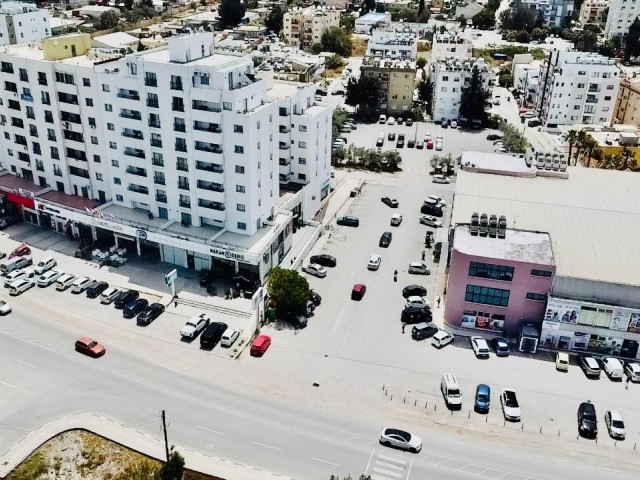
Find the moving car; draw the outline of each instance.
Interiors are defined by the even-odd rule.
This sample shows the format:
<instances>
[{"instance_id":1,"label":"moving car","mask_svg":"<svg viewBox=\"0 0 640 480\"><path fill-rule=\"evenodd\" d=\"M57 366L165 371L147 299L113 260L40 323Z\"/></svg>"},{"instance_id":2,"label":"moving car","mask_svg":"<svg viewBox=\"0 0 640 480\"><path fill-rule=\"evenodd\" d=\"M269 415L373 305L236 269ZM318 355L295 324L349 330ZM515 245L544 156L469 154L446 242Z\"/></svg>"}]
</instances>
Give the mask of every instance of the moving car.
<instances>
[{"instance_id":1,"label":"moving car","mask_svg":"<svg viewBox=\"0 0 640 480\"><path fill-rule=\"evenodd\" d=\"M622 380L624 374L624 370L622 364L618 359L611 357L604 357L602 360L603 367L605 372L611 380Z\"/></svg>"},{"instance_id":2,"label":"moving car","mask_svg":"<svg viewBox=\"0 0 640 480\"><path fill-rule=\"evenodd\" d=\"M381 256L377 254L372 254L369 259L367 266L367 269L375 271L378 270L381 264Z\"/></svg>"},{"instance_id":3,"label":"moving car","mask_svg":"<svg viewBox=\"0 0 640 480\"><path fill-rule=\"evenodd\" d=\"M486 341L483 337L477 336L473 336L470 338L470 342L475 355L478 358L489 358L490 354L489 347Z\"/></svg>"},{"instance_id":4,"label":"moving car","mask_svg":"<svg viewBox=\"0 0 640 480\"><path fill-rule=\"evenodd\" d=\"M315 255L310 257L310 263L320 265L324 267L336 267L337 263L336 258L330 255L326 254Z\"/></svg>"},{"instance_id":5,"label":"moving car","mask_svg":"<svg viewBox=\"0 0 640 480\"><path fill-rule=\"evenodd\" d=\"M400 203L396 200L398 199L393 199L387 196L381 198L382 203L383 203L392 208L398 208L399 204Z\"/></svg>"},{"instance_id":6,"label":"moving car","mask_svg":"<svg viewBox=\"0 0 640 480\"><path fill-rule=\"evenodd\" d=\"M408 273L413 274L430 275L430 271L425 262L421 261L410 262L408 269Z\"/></svg>"},{"instance_id":7,"label":"moving car","mask_svg":"<svg viewBox=\"0 0 640 480\"><path fill-rule=\"evenodd\" d=\"M413 296L424 297L427 295L427 289L421 286L413 284L405 287L402 292L403 298L408 298Z\"/></svg>"},{"instance_id":8,"label":"moving car","mask_svg":"<svg viewBox=\"0 0 640 480\"><path fill-rule=\"evenodd\" d=\"M580 404L577 413L578 431L580 436L593 438L597 437L598 432L597 425L597 417L594 405L589 401Z\"/></svg>"},{"instance_id":9,"label":"moving car","mask_svg":"<svg viewBox=\"0 0 640 480\"><path fill-rule=\"evenodd\" d=\"M318 306L320 305L322 301L322 297L317 293L313 291L311 291L309 300L313 303L313 305L317 307Z\"/></svg>"},{"instance_id":10,"label":"moving car","mask_svg":"<svg viewBox=\"0 0 640 480\"><path fill-rule=\"evenodd\" d=\"M202 349L213 349L218 343L221 340L222 336L227 329L228 325L224 323L218 322L212 322L203 332L200 337L200 345Z\"/></svg>"},{"instance_id":11,"label":"moving car","mask_svg":"<svg viewBox=\"0 0 640 480\"><path fill-rule=\"evenodd\" d=\"M600 378L601 372L600 366L595 358L590 356L584 355L580 355L578 358L578 362L584 373L588 378Z\"/></svg>"},{"instance_id":12,"label":"moving car","mask_svg":"<svg viewBox=\"0 0 640 480\"><path fill-rule=\"evenodd\" d=\"M354 300L361 300L365 294L366 292L366 286L363 284L355 284L353 288L351 294L351 299Z\"/></svg>"},{"instance_id":13,"label":"moving car","mask_svg":"<svg viewBox=\"0 0 640 480\"><path fill-rule=\"evenodd\" d=\"M510 421L518 422L521 418L521 411L517 399L515 391L511 389L505 388L501 392L501 401L503 413L505 420Z\"/></svg>"},{"instance_id":14,"label":"moving car","mask_svg":"<svg viewBox=\"0 0 640 480\"><path fill-rule=\"evenodd\" d=\"M138 315L136 321L137 325L148 325L165 311L165 306L159 303L153 303L146 308L140 313Z\"/></svg>"},{"instance_id":15,"label":"moving car","mask_svg":"<svg viewBox=\"0 0 640 480\"><path fill-rule=\"evenodd\" d=\"M435 146L435 150L439 151L443 150L443 143L442 139L436 139Z\"/></svg>"},{"instance_id":16,"label":"moving car","mask_svg":"<svg viewBox=\"0 0 640 480\"><path fill-rule=\"evenodd\" d=\"M39 287L47 287L56 282L65 272L61 269L53 269L48 271L43 274L38 278L37 283Z\"/></svg>"},{"instance_id":17,"label":"moving car","mask_svg":"<svg viewBox=\"0 0 640 480\"><path fill-rule=\"evenodd\" d=\"M41 275L52 268L56 266L57 264L56 260L52 257L47 257L39 262L35 267L35 270L36 274Z\"/></svg>"},{"instance_id":18,"label":"moving car","mask_svg":"<svg viewBox=\"0 0 640 480\"><path fill-rule=\"evenodd\" d=\"M474 404L474 410L479 413L488 413L490 409L490 387L485 384L479 384L476 389Z\"/></svg>"},{"instance_id":19,"label":"moving car","mask_svg":"<svg viewBox=\"0 0 640 480\"><path fill-rule=\"evenodd\" d=\"M186 322L185 326L180 330L180 336L191 339L195 338L198 334L209 326L210 322L210 318L208 314L204 313L200 313L200 314L192 318Z\"/></svg>"},{"instance_id":20,"label":"moving car","mask_svg":"<svg viewBox=\"0 0 640 480\"><path fill-rule=\"evenodd\" d=\"M432 345L435 347L440 349L450 343L454 342L455 338L452 334L443 330L439 330L432 338Z\"/></svg>"},{"instance_id":21,"label":"moving car","mask_svg":"<svg viewBox=\"0 0 640 480\"><path fill-rule=\"evenodd\" d=\"M96 298L109 287L108 283L103 281L94 281L86 290L86 296L89 298Z\"/></svg>"},{"instance_id":22,"label":"moving car","mask_svg":"<svg viewBox=\"0 0 640 480\"><path fill-rule=\"evenodd\" d=\"M430 307L430 303L425 297L419 296L409 296L406 300L405 304L405 308L412 306L421 308L424 307Z\"/></svg>"},{"instance_id":23,"label":"moving car","mask_svg":"<svg viewBox=\"0 0 640 480\"><path fill-rule=\"evenodd\" d=\"M253 340L250 351L250 355L255 357L259 357L263 356L266 351L269 347L271 343L271 337L264 335L259 335Z\"/></svg>"},{"instance_id":24,"label":"moving car","mask_svg":"<svg viewBox=\"0 0 640 480\"><path fill-rule=\"evenodd\" d=\"M626 436L626 432L624 422L622 416L619 411L615 410L608 410L605 414L605 423L607 427L610 437L616 440L624 440Z\"/></svg>"},{"instance_id":25,"label":"moving car","mask_svg":"<svg viewBox=\"0 0 640 480\"><path fill-rule=\"evenodd\" d=\"M342 216L344 217L339 217L336 222L338 226L339 225L354 227L358 227L359 225L359 220L357 217L351 216Z\"/></svg>"},{"instance_id":26,"label":"moving car","mask_svg":"<svg viewBox=\"0 0 640 480\"><path fill-rule=\"evenodd\" d=\"M391 218L390 225L393 226L398 226L402 223L403 217L402 215L398 214L393 214Z\"/></svg>"},{"instance_id":27,"label":"moving car","mask_svg":"<svg viewBox=\"0 0 640 480\"><path fill-rule=\"evenodd\" d=\"M93 279L89 277L78 277L71 285L71 292L75 294L79 294L83 292L90 286L93 281Z\"/></svg>"},{"instance_id":28,"label":"moving car","mask_svg":"<svg viewBox=\"0 0 640 480\"><path fill-rule=\"evenodd\" d=\"M235 343L239 336L240 330L232 327L228 327L223 334L220 341L220 346L229 348Z\"/></svg>"},{"instance_id":29,"label":"moving car","mask_svg":"<svg viewBox=\"0 0 640 480\"><path fill-rule=\"evenodd\" d=\"M497 356L509 356L510 352L509 346L507 341L503 338L491 338L491 344Z\"/></svg>"},{"instance_id":30,"label":"moving car","mask_svg":"<svg viewBox=\"0 0 640 480\"><path fill-rule=\"evenodd\" d=\"M432 183L441 184L450 184L451 182L450 178L443 175L433 175L432 179Z\"/></svg>"},{"instance_id":31,"label":"moving car","mask_svg":"<svg viewBox=\"0 0 640 480\"><path fill-rule=\"evenodd\" d=\"M87 337L80 337L75 343L75 350L86 355L96 358L101 356L105 354L106 350L104 346L96 341L91 339Z\"/></svg>"},{"instance_id":32,"label":"moving car","mask_svg":"<svg viewBox=\"0 0 640 480\"><path fill-rule=\"evenodd\" d=\"M126 305L123 309L123 317L128 319L133 317L140 313L148 307L149 303L147 299L139 298L133 300Z\"/></svg>"},{"instance_id":33,"label":"moving car","mask_svg":"<svg viewBox=\"0 0 640 480\"><path fill-rule=\"evenodd\" d=\"M120 293L120 290L111 287L104 290L100 296L100 303L103 304L107 305L112 303Z\"/></svg>"},{"instance_id":34,"label":"moving car","mask_svg":"<svg viewBox=\"0 0 640 480\"><path fill-rule=\"evenodd\" d=\"M0 315L5 316L3 315L8 315L12 310L11 306L9 304L2 300L0 300Z\"/></svg>"},{"instance_id":35,"label":"moving car","mask_svg":"<svg viewBox=\"0 0 640 480\"><path fill-rule=\"evenodd\" d=\"M632 382L640 382L640 364L633 362L626 362L624 369L626 375L628 379Z\"/></svg>"},{"instance_id":36,"label":"moving car","mask_svg":"<svg viewBox=\"0 0 640 480\"><path fill-rule=\"evenodd\" d=\"M380 444L385 446L392 447L408 451L414 453L419 453L422 448L422 442L420 437L413 435L408 432L402 430L391 428L383 428L380 433L379 440Z\"/></svg>"},{"instance_id":37,"label":"moving car","mask_svg":"<svg viewBox=\"0 0 640 480\"><path fill-rule=\"evenodd\" d=\"M392 233L390 232L383 232L379 241L379 246L383 248L385 248L389 247L392 240Z\"/></svg>"},{"instance_id":38,"label":"moving car","mask_svg":"<svg viewBox=\"0 0 640 480\"><path fill-rule=\"evenodd\" d=\"M433 228L438 228L443 226L442 221L438 220L436 217L428 215L422 215L420 219L420 223Z\"/></svg>"},{"instance_id":39,"label":"moving car","mask_svg":"<svg viewBox=\"0 0 640 480\"><path fill-rule=\"evenodd\" d=\"M415 324L425 322L430 322L432 319L432 313L428 307L423 307L411 306L404 308L401 314L401 322L407 324Z\"/></svg>"},{"instance_id":40,"label":"moving car","mask_svg":"<svg viewBox=\"0 0 640 480\"><path fill-rule=\"evenodd\" d=\"M114 301L114 307L117 309L122 309L129 303L139 297L139 292L134 290L127 290L120 292Z\"/></svg>"},{"instance_id":41,"label":"moving car","mask_svg":"<svg viewBox=\"0 0 640 480\"><path fill-rule=\"evenodd\" d=\"M302 268L302 271L319 278L323 278L327 276L327 272L326 268L322 266L317 264L312 263Z\"/></svg>"},{"instance_id":42,"label":"moving car","mask_svg":"<svg viewBox=\"0 0 640 480\"><path fill-rule=\"evenodd\" d=\"M12 296L16 296L21 294L33 287L36 283L32 280L27 278L23 278L16 280L9 285L9 294Z\"/></svg>"},{"instance_id":43,"label":"moving car","mask_svg":"<svg viewBox=\"0 0 640 480\"><path fill-rule=\"evenodd\" d=\"M561 371L568 372L569 370L569 355L565 352L557 352L556 354L556 358L555 362L556 370Z\"/></svg>"},{"instance_id":44,"label":"moving car","mask_svg":"<svg viewBox=\"0 0 640 480\"><path fill-rule=\"evenodd\" d=\"M412 339L417 340L422 340L428 338L432 336L438 332L438 327L431 323L426 322L422 322L413 326L411 331L411 335Z\"/></svg>"}]
</instances>

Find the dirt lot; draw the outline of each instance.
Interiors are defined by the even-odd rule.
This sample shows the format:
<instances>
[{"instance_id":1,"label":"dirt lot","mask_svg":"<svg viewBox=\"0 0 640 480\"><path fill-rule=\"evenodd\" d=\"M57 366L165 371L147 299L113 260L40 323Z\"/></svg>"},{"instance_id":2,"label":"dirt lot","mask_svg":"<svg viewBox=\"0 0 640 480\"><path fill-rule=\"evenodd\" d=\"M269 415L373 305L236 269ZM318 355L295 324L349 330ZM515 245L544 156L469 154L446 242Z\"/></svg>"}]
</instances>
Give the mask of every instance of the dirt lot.
<instances>
[{"instance_id":1,"label":"dirt lot","mask_svg":"<svg viewBox=\"0 0 640 480\"><path fill-rule=\"evenodd\" d=\"M155 478L151 475L161 467L161 463L103 438L85 431L75 430L60 435L47 442L34 452L5 479L10 480L130 480L134 478ZM184 480L224 480L219 478L188 471L184 475Z\"/></svg>"}]
</instances>

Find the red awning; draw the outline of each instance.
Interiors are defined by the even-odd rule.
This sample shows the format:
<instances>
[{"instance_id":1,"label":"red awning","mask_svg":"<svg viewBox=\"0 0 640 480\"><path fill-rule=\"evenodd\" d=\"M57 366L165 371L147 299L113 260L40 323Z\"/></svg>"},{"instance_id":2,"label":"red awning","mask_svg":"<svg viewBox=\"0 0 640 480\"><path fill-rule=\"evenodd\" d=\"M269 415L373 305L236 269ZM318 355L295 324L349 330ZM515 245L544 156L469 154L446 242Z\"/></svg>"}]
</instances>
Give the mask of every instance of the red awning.
<instances>
[{"instance_id":1,"label":"red awning","mask_svg":"<svg viewBox=\"0 0 640 480\"><path fill-rule=\"evenodd\" d=\"M35 209L34 199L26 197L10 192L6 192L6 196L9 201L14 204L29 208L31 209Z\"/></svg>"},{"instance_id":2,"label":"red awning","mask_svg":"<svg viewBox=\"0 0 640 480\"><path fill-rule=\"evenodd\" d=\"M519 114L525 113L529 111L529 109L525 108L520 108L519 110Z\"/></svg>"}]
</instances>

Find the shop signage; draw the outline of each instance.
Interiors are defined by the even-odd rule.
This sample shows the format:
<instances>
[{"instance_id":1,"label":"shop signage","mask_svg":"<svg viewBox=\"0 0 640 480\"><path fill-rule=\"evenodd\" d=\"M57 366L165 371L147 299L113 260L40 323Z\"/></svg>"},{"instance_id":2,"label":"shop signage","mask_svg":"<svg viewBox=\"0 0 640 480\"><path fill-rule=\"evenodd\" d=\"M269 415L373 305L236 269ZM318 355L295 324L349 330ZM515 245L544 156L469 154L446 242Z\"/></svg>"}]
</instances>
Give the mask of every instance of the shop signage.
<instances>
[{"instance_id":1,"label":"shop signage","mask_svg":"<svg viewBox=\"0 0 640 480\"><path fill-rule=\"evenodd\" d=\"M37 209L44 212L53 213L57 215L61 214L60 210L54 208L46 204L42 203L38 203L37 205Z\"/></svg>"},{"instance_id":2,"label":"shop signage","mask_svg":"<svg viewBox=\"0 0 640 480\"><path fill-rule=\"evenodd\" d=\"M231 259L240 261L244 261L245 257L243 254L236 253L228 250L216 248L211 248L211 254L226 257L224 258Z\"/></svg>"},{"instance_id":3,"label":"shop signage","mask_svg":"<svg viewBox=\"0 0 640 480\"><path fill-rule=\"evenodd\" d=\"M20 195L27 198L34 199L34 194L30 191L23 189L19 188L17 192Z\"/></svg>"},{"instance_id":4,"label":"shop signage","mask_svg":"<svg viewBox=\"0 0 640 480\"><path fill-rule=\"evenodd\" d=\"M89 217L91 225L100 227L102 228L120 232L124 231L123 227L117 224L109 222L93 217ZM84 216L78 221L85 222L86 216Z\"/></svg>"},{"instance_id":5,"label":"shop signage","mask_svg":"<svg viewBox=\"0 0 640 480\"><path fill-rule=\"evenodd\" d=\"M147 232L144 230L141 229L137 230L136 234L139 239L146 240L147 238Z\"/></svg>"},{"instance_id":6,"label":"shop signage","mask_svg":"<svg viewBox=\"0 0 640 480\"><path fill-rule=\"evenodd\" d=\"M547 321L577 324L580 313L581 307L580 303L563 300L549 299L544 320Z\"/></svg>"}]
</instances>

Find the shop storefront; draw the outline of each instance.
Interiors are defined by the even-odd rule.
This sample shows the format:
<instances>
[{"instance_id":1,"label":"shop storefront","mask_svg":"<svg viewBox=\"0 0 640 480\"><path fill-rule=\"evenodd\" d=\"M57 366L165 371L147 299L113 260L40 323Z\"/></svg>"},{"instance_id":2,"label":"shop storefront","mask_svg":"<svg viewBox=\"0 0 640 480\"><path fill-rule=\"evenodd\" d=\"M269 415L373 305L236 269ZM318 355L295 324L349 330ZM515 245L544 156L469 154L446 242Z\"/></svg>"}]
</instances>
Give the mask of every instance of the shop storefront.
<instances>
[{"instance_id":1,"label":"shop storefront","mask_svg":"<svg viewBox=\"0 0 640 480\"><path fill-rule=\"evenodd\" d=\"M21 189L16 189L15 191L5 192L3 194L7 212L9 214L14 214L19 216L29 223L36 225L40 225L37 213L35 207L34 194L29 191Z\"/></svg>"}]
</instances>

